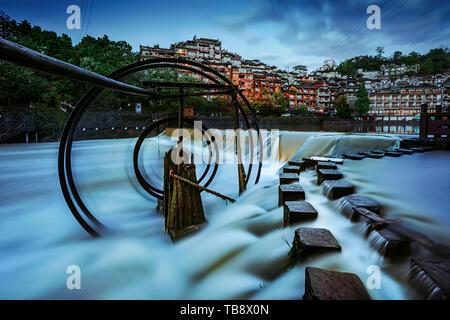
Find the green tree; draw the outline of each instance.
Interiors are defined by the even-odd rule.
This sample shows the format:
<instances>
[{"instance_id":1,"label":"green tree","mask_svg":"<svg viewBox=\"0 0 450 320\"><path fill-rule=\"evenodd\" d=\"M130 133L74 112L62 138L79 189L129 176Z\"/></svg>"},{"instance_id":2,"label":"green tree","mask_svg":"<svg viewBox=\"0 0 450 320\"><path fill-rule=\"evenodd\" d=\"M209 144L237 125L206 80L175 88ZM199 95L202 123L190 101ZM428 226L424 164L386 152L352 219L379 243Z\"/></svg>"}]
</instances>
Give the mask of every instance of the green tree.
<instances>
[{"instance_id":1,"label":"green tree","mask_svg":"<svg viewBox=\"0 0 450 320\"><path fill-rule=\"evenodd\" d=\"M364 82L362 79L359 83L358 90L356 94L357 99L355 103L355 113L359 115L363 115L367 114L370 109L370 102L367 91L365 87Z\"/></svg>"},{"instance_id":2,"label":"green tree","mask_svg":"<svg viewBox=\"0 0 450 320\"><path fill-rule=\"evenodd\" d=\"M351 118L351 113L347 100L348 99L344 96L339 96L336 100L336 107L335 107L339 117L344 119L348 119Z\"/></svg>"}]
</instances>

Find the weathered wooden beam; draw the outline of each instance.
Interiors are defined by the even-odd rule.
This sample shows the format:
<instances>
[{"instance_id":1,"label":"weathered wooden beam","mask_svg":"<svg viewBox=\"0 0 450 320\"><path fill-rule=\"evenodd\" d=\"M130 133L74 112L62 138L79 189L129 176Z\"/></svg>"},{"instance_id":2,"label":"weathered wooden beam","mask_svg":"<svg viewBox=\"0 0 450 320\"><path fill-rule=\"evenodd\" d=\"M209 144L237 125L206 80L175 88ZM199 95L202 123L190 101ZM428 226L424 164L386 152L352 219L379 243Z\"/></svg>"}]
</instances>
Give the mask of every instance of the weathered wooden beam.
<instances>
[{"instance_id":1,"label":"weathered wooden beam","mask_svg":"<svg viewBox=\"0 0 450 320\"><path fill-rule=\"evenodd\" d=\"M74 80L87 83L97 87L107 88L112 90L139 95L152 96L153 93L145 89L134 86L106 77L57 59L45 55L0 37L0 60L23 67L37 71L64 77Z\"/></svg>"}]
</instances>

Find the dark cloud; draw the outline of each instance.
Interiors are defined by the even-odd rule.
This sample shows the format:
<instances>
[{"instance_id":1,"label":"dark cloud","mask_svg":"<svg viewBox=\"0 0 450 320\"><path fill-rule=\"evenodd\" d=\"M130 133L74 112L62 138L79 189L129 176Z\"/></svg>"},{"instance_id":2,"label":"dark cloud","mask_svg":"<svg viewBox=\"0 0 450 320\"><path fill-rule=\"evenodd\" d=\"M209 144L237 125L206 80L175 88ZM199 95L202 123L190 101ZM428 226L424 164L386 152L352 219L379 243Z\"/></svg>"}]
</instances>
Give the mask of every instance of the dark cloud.
<instances>
[{"instance_id":1,"label":"dark cloud","mask_svg":"<svg viewBox=\"0 0 450 320\"><path fill-rule=\"evenodd\" d=\"M362 54L374 54L376 46L386 46L386 53L398 49L413 49L417 51L424 51L440 45L448 45L450 37L450 2L446 0L429 1L423 0L397 0L381 1L343 0L339 1L323 0L312 1L276 0L260 0L255 2L252 10L246 15L240 17L239 24L244 27L248 27L269 22L279 25L281 30L277 36L278 40L286 46L291 47L301 55L312 55L327 56L339 59ZM367 7L373 4L378 5L381 10L381 30L370 30L366 28L366 21L369 16L366 12Z\"/></svg>"}]
</instances>

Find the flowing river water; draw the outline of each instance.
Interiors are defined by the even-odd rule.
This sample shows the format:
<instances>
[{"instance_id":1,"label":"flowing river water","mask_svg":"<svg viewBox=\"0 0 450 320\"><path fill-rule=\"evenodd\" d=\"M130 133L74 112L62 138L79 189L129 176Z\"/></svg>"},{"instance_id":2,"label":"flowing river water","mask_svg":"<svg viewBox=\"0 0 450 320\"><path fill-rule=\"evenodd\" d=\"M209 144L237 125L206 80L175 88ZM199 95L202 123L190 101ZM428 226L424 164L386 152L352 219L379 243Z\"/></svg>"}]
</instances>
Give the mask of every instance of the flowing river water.
<instances>
[{"instance_id":1,"label":"flowing river water","mask_svg":"<svg viewBox=\"0 0 450 320\"><path fill-rule=\"evenodd\" d=\"M364 237L362 228L338 213L339 201L329 201L322 193L322 188L316 184L316 173L310 170L301 173L300 182L306 192L306 198L318 211L318 219L301 225L328 228L341 244L342 252L319 256L289 267L288 254L296 226L282 228L283 209L278 206L278 171L289 158L313 155L339 155L345 152L389 148L400 144L396 135L282 132L279 140L270 142L281 151L276 158L264 163L260 184L250 184L248 190L238 198L237 191L237 171L235 165L222 165L209 188L238 199L235 203L228 203L209 194L202 193L207 224L197 233L174 244L164 232L164 219L156 209L157 202L137 185L130 163L135 139L78 141L74 146L74 176L83 199L98 218L115 231L99 239L92 239L75 221L65 203L59 185L57 171L57 143L0 145L0 299L52 299L300 299L304 294L305 267L310 266L355 273L366 283L368 267L375 265L381 269L381 287L368 291L373 299L413 299L419 296L407 281L409 264L383 259ZM430 237L446 245L450 244L450 225L448 192L450 188L450 151L433 151L394 158L347 160L340 168L346 179L357 186L357 192L372 197L383 205L386 216L403 220ZM143 150L148 177L162 177L162 153L172 145L166 136L148 139ZM68 265L78 265L81 270L81 290L66 289L67 269Z\"/></svg>"}]
</instances>

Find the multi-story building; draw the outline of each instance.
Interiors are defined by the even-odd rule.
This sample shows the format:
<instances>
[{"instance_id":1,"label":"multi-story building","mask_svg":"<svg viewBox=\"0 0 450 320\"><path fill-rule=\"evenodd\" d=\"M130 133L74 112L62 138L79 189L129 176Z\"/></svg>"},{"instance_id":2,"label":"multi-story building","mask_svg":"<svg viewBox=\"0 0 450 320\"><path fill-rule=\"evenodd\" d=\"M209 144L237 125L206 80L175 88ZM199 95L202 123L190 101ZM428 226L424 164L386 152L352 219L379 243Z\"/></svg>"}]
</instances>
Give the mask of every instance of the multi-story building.
<instances>
[{"instance_id":1,"label":"multi-story building","mask_svg":"<svg viewBox=\"0 0 450 320\"><path fill-rule=\"evenodd\" d=\"M427 85L428 86L418 86L396 87L374 91L369 94L370 104L371 110L368 112L377 116L387 117L392 116L403 116L407 119L411 119L419 115L422 104L428 104L428 112L435 112L438 106L445 106L445 102L443 92L441 88Z\"/></svg>"}]
</instances>

